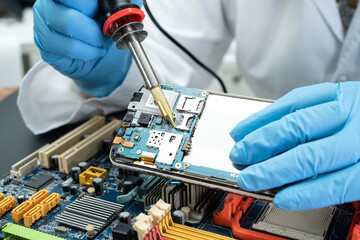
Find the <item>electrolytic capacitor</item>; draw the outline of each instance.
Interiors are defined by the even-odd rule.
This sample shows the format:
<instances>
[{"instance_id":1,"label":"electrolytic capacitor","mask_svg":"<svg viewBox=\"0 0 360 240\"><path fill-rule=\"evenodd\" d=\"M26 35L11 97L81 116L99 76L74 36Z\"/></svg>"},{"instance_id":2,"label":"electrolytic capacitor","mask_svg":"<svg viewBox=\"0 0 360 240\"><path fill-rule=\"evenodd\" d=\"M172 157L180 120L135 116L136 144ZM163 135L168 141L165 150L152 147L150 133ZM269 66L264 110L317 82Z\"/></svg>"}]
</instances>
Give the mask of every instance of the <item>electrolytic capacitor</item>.
<instances>
[{"instance_id":1,"label":"electrolytic capacitor","mask_svg":"<svg viewBox=\"0 0 360 240\"><path fill-rule=\"evenodd\" d=\"M88 164L85 162L80 162L78 165L78 166L81 170L81 172L83 172L88 168Z\"/></svg>"},{"instance_id":2,"label":"electrolytic capacitor","mask_svg":"<svg viewBox=\"0 0 360 240\"><path fill-rule=\"evenodd\" d=\"M179 224L184 225L185 223L185 215L183 211L179 210L175 210L172 214L172 218L174 222Z\"/></svg>"},{"instance_id":3,"label":"electrolytic capacitor","mask_svg":"<svg viewBox=\"0 0 360 240\"><path fill-rule=\"evenodd\" d=\"M57 155L53 155L50 157L51 165L52 170L57 171L58 169L58 164L59 166L58 161L59 155L55 154Z\"/></svg>"},{"instance_id":4,"label":"electrolytic capacitor","mask_svg":"<svg viewBox=\"0 0 360 240\"><path fill-rule=\"evenodd\" d=\"M63 183L62 186L62 190L64 193L69 192L70 192L70 184L66 183Z\"/></svg>"},{"instance_id":5,"label":"electrolytic capacitor","mask_svg":"<svg viewBox=\"0 0 360 240\"><path fill-rule=\"evenodd\" d=\"M104 193L104 182L102 178L94 178L92 181L93 186L95 189L95 194L98 196L102 196Z\"/></svg>"},{"instance_id":6,"label":"electrolytic capacitor","mask_svg":"<svg viewBox=\"0 0 360 240\"><path fill-rule=\"evenodd\" d=\"M17 196L17 200L18 204L20 204L25 201L25 196L22 194Z\"/></svg>"},{"instance_id":7,"label":"electrolytic capacitor","mask_svg":"<svg viewBox=\"0 0 360 240\"><path fill-rule=\"evenodd\" d=\"M76 195L78 192L78 187L74 185L72 187L71 185L70 191L71 195Z\"/></svg>"},{"instance_id":8,"label":"electrolytic capacitor","mask_svg":"<svg viewBox=\"0 0 360 240\"><path fill-rule=\"evenodd\" d=\"M130 212L124 211L125 212L121 212L119 215L119 221L123 223L130 224L131 224L131 216Z\"/></svg>"},{"instance_id":9,"label":"electrolytic capacitor","mask_svg":"<svg viewBox=\"0 0 360 240\"><path fill-rule=\"evenodd\" d=\"M71 169L71 175L74 183L77 183L75 184L79 183L79 176L81 172L81 171L80 167L74 167L72 168Z\"/></svg>"},{"instance_id":10,"label":"electrolytic capacitor","mask_svg":"<svg viewBox=\"0 0 360 240\"><path fill-rule=\"evenodd\" d=\"M124 181L123 186L123 194L126 194L130 192L133 188L133 182L131 181Z\"/></svg>"}]
</instances>

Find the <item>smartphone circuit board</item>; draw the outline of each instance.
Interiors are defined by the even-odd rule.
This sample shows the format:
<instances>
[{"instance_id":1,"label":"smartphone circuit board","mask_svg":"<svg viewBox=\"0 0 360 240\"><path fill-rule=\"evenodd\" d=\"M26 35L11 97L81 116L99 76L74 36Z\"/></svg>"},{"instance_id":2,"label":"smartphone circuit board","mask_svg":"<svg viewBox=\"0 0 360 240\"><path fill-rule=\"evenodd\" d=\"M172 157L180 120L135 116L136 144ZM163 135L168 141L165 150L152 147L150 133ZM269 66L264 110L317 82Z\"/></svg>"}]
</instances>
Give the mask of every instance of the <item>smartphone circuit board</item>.
<instances>
[{"instance_id":1,"label":"smartphone circuit board","mask_svg":"<svg viewBox=\"0 0 360 240\"><path fill-rule=\"evenodd\" d=\"M228 157L233 142L228 133L231 128L240 120L255 111L269 105L266 101L244 99L237 97L217 94L202 90L182 87L161 86L175 115L175 128L162 116L149 91L144 88L134 94L120 128L114 140L110 157L114 164L127 168L141 170L156 175L203 185L243 194L236 184L238 174L241 170L232 164ZM232 105L232 101L236 101L236 104L255 105L247 115L243 114L245 110L237 112L231 117L228 110L217 105L227 106ZM272 200L272 192L260 192L253 196L267 200ZM254 193L248 193L249 197Z\"/></svg>"}]
</instances>

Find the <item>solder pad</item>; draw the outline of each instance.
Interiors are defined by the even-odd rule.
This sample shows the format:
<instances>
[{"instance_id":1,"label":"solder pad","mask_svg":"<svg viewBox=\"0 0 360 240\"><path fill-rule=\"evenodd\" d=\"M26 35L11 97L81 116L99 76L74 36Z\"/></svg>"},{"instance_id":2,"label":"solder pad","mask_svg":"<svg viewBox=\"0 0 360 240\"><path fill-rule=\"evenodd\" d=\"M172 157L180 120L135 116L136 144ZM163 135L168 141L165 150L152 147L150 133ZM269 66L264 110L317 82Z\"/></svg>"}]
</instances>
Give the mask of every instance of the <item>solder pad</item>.
<instances>
[{"instance_id":1,"label":"solder pad","mask_svg":"<svg viewBox=\"0 0 360 240\"><path fill-rule=\"evenodd\" d=\"M149 91L143 88L136 92L130 103L122 125L117 133L110 155L113 164L126 168L144 171L151 174L195 183L244 194L238 187L236 183L237 175L242 170L238 166L234 166L229 159L230 150L234 143L229 134L230 130L241 120L266 107L270 102L265 100L244 98L238 96L215 93L202 90L182 87L162 86L165 95L176 116L175 120L176 126L174 127L165 119L163 119ZM256 196L267 200L272 199L273 193L262 193Z\"/></svg>"}]
</instances>

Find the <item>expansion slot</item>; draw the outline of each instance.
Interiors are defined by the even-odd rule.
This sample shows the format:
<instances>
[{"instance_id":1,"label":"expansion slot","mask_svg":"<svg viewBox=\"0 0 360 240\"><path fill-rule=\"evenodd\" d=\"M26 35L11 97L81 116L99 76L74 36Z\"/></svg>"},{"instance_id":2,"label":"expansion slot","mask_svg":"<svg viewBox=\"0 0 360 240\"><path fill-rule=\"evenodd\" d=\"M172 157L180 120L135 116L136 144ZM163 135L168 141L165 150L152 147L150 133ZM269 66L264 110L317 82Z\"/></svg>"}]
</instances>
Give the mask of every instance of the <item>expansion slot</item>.
<instances>
[{"instance_id":1,"label":"expansion slot","mask_svg":"<svg viewBox=\"0 0 360 240\"><path fill-rule=\"evenodd\" d=\"M59 237L48 234L35 230L26 227L20 226L12 223L8 223L2 227L2 231L4 236L4 240L20 239L23 240L58 240L65 239Z\"/></svg>"},{"instance_id":2,"label":"expansion slot","mask_svg":"<svg viewBox=\"0 0 360 240\"><path fill-rule=\"evenodd\" d=\"M80 162L86 161L97 153L102 149L102 139L113 139L115 132L121 125L121 120L113 120L107 124L91 134L91 135L79 142L77 144L70 148L59 156L59 171L69 173L71 168L75 166Z\"/></svg>"},{"instance_id":3,"label":"expansion slot","mask_svg":"<svg viewBox=\"0 0 360 240\"><path fill-rule=\"evenodd\" d=\"M50 145L48 144L33 153L29 155L12 166L10 172L12 178L15 178L20 179L32 172L40 166L39 156L39 152L45 149Z\"/></svg>"},{"instance_id":4,"label":"expansion slot","mask_svg":"<svg viewBox=\"0 0 360 240\"><path fill-rule=\"evenodd\" d=\"M85 134L91 134L105 124L105 118L102 116L96 116L94 117L57 140L43 149L39 150L39 157L42 167L49 169L51 166L50 157L55 154L60 154L64 152L82 140L82 139Z\"/></svg>"}]
</instances>

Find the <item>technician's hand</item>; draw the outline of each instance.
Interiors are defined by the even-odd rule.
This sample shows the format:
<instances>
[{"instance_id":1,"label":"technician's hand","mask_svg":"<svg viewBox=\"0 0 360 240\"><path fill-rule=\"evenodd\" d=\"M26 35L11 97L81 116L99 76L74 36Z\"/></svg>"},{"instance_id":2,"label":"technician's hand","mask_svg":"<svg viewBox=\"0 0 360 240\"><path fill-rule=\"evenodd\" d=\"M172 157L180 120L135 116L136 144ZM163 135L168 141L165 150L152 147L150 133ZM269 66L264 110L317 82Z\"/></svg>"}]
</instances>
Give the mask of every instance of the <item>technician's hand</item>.
<instances>
[{"instance_id":1,"label":"technician's hand","mask_svg":"<svg viewBox=\"0 0 360 240\"><path fill-rule=\"evenodd\" d=\"M37 46L40 50L43 60L48 63L61 73L73 79L78 87L84 92L95 97L103 97L108 95L121 84L131 64L131 56L129 51L124 51L117 50L110 37L105 37L101 30L102 26L96 19L98 16L98 0L37 0L34 6L34 39Z\"/></svg>"},{"instance_id":2,"label":"technician's hand","mask_svg":"<svg viewBox=\"0 0 360 240\"><path fill-rule=\"evenodd\" d=\"M277 207L287 210L298 210L316 208L360 200L360 190L359 186L360 170L360 82L348 82L336 84L329 83L296 89L261 111L240 122L230 133L236 143L229 156L233 162L239 164L253 164L242 171L238 178L238 184L242 189L250 191L258 191L282 186L291 183L295 184L285 188L275 196L274 203Z\"/></svg>"}]
</instances>

